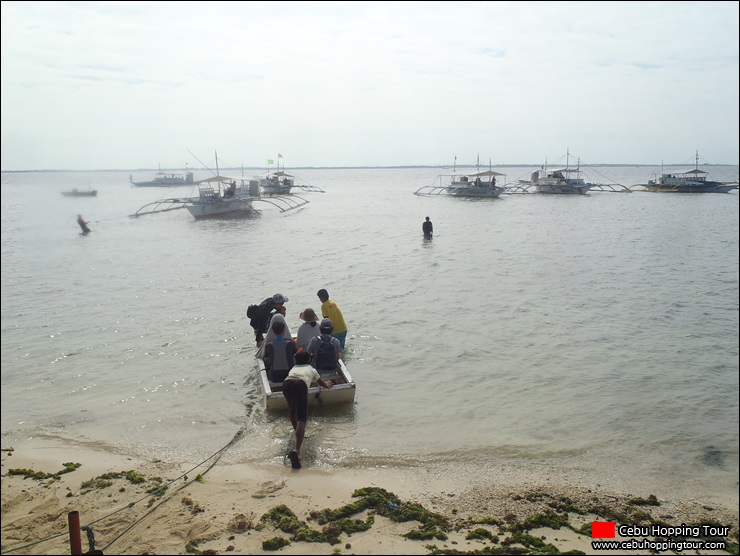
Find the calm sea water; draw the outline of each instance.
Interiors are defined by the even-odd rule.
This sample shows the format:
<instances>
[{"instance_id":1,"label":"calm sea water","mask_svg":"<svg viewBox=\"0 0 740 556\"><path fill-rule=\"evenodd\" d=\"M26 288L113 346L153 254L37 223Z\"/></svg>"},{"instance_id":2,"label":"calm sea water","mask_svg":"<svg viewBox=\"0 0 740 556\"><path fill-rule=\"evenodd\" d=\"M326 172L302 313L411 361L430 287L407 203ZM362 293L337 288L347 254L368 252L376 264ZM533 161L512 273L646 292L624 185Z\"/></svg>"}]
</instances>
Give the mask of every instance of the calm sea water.
<instances>
[{"instance_id":1,"label":"calm sea water","mask_svg":"<svg viewBox=\"0 0 740 556\"><path fill-rule=\"evenodd\" d=\"M225 457L231 462L282 462L292 428L285 417L266 414L261 403L246 308L279 291L288 296L288 323L297 330L300 310L320 307L315 292L324 286L343 311L350 328L345 359L359 386L353 408L319 408L311 417L304 461L318 467L405 466L426 462L470 466L515 465L577 470L589 477L619 477L648 484L679 484L696 495L738 489L738 193L691 195L593 192L586 196L505 195L498 199L469 200L412 195L420 186L432 184L440 169L313 169L294 172L326 193L305 193L311 204L289 214L265 207L259 214L239 219L196 222L186 210L129 218L139 207L160 197L190 195L191 189L136 188L128 184L129 172L2 173L2 447L20 447L36 436L50 436L147 457L198 463L241 435ZM654 176L651 167L596 167L591 179L632 185ZM70 188L99 190L96 198L65 198L59 193ZM710 168L715 179L738 179L738 166ZM436 226L433 242L422 240L421 223L428 215ZM527 177L532 168L501 168L509 181ZM92 234L80 236L76 214L91 221ZM153 172L135 172L134 180L151 179Z\"/></svg>"}]
</instances>

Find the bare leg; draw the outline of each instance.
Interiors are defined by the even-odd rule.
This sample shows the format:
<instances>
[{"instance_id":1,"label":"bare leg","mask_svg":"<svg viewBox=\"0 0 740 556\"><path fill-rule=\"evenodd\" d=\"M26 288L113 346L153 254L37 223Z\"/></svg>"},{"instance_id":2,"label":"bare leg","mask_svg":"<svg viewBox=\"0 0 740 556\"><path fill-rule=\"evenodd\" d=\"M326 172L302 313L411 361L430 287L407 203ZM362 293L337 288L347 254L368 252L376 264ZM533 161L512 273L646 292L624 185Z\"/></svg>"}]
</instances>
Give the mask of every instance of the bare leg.
<instances>
[{"instance_id":1,"label":"bare leg","mask_svg":"<svg viewBox=\"0 0 740 556\"><path fill-rule=\"evenodd\" d=\"M295 450L298 454L300 458L302 444L304 439L306 424L304 421L298 421L295 429L296 443Z\"/></svg>"},{"instance_id":2,"label":"bare leg","mask_svg":"<svg viewBox=\"0 0 740 556\"><path fill-rule=\"evenodd\" d=\"M298 424L297 417L297 412L295 406L291 404L289 410L290 420L292 424L294 430L296 430Z\"/></svg>"}]
</instances>

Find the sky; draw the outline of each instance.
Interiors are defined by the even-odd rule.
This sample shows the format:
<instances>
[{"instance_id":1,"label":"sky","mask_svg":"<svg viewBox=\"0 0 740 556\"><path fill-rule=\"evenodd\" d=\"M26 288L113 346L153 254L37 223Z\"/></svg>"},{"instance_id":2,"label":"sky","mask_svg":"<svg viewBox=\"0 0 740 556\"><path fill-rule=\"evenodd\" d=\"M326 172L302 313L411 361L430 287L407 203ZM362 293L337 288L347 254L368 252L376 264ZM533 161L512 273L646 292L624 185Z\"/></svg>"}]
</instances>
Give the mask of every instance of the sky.
<instances>
[{"instance_id":1,"label":"sky","mask_svg":"<svg viewBox=\"0 0 740 556\"><path fill-rule=\"evenodd\" d=\"M493 165L537 164L562 159L566 152L584 164L692 164L697 151L705 164L739 164L739 2L701 2L573 2L253 2L47 2L1 1L1 170L192 169L212 168L217 155L220 167L263 167L280 156L284 167L432 166L474 164L477 158Z\"/></svg>"}]
</instances>

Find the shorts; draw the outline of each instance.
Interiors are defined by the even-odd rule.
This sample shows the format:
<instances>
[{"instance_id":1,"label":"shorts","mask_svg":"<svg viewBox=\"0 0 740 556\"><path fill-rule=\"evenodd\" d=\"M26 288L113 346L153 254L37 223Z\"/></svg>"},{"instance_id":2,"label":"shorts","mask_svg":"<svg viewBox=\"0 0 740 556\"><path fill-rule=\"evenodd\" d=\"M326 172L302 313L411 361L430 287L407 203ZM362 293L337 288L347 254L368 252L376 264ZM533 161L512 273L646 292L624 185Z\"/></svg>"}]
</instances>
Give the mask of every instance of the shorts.
<instances>
[{"instance_id":1,"label":"shorts","mask_svg":"<svg viewBox=\"0 0 740 556\"><path fill-rule=\"evenodd\" d=\"M308 389L304 381L300 379L291 379L283 381L283 393L289 407L291 414L295 411L297 421L301 421L305 423L307 421L308 405Z\"/></svg>"},{"instance_id":2,"label":"shorts","mask_svg":"<svg viewBox=\"0 0 740 556\"><path fill-rule=\"evenodd\" d=\"M345 347L345 340L347 335L347 331L342 332L334 334L330 335L335 338L340 342L340 346L343 351Z\"/></svg>"}]
</instances>

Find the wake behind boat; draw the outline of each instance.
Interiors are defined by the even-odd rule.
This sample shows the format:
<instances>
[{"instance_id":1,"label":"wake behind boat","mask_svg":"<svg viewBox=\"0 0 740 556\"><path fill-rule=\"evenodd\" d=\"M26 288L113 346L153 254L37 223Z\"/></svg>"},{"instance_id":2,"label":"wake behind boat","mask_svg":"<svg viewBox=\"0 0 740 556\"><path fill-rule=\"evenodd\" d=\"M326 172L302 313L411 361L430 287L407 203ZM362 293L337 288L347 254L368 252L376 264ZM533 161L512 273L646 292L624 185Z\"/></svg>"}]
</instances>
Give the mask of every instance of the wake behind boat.
<instances>
[{"instance_id":1,"label":"wake behind boat","mask_svg":"<svg viewBox=\"0 0 740 556\"><path fill-rule=\"evenodd\" d=\"M649 181L644 184L638 184L632 187L640 187L642 191L655 192L686 193L728 193L738 188L738 181L730 182L723 182L708 180L708 172L698 168L699 160L698 150L695 156L695 168L686 172L672 173L662 173L660 177Z\"/></svg>"}]
</instances>

